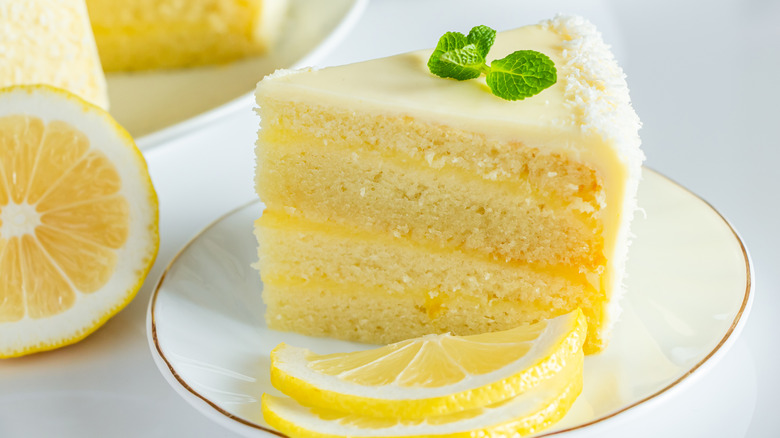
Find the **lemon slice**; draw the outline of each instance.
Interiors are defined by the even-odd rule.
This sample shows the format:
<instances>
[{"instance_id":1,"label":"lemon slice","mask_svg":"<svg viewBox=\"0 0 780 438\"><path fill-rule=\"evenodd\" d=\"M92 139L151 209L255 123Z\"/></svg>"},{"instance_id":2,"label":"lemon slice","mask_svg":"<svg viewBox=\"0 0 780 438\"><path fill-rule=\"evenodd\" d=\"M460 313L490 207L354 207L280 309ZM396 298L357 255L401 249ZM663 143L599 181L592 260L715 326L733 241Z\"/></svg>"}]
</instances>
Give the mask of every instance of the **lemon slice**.
<instances>
[{"instance_id":1,"label":"lemon slice","mask_svg":"<svg viewBox=\"0 0 780 438\"><path fill-rule=\"evenodd\" d=\"M340 412L318 407L306 407L287 397L279 397L263 394L262 405L264 417L268 424L289 436L318 438L345 437L446 437L458 438L487 436L494 437L514 437L538 432L564 417L582 389L584 354L578 353L560 372L524 393L490 406L458 412L453 414L416 419L378 418Z\"/></svg>"},{"instance_id":2,"label":"lemon slice","mask_svg":"<svg viewBox=\"0 0 780 438\"><path fill-rule=\"evenodd\" d=\"M95 330L130 302L143 282L156 256L159 243L157 198L143 157L128 134L103 110L66 91L43 85L13 87L0 90L0 357L12 357L55 348L76 342Z\"/></svg>"},{"instance_id":3,"label":"lemon slice","mask_svg":"<svg viewBox=\"0 0 780 438\"><path fill-rule=\"evenodd\" d=\"M308 350L281 344L271 352L271 381L275 387L303 404L374 417L420 418L432 415L442 415L497 403L524 392L554 375L581 352L587 329L584 314L578 309L563 316L505 331L470 336L430 335L371 350L348 353L317 355Z\"/></svg>"}]
</instances>

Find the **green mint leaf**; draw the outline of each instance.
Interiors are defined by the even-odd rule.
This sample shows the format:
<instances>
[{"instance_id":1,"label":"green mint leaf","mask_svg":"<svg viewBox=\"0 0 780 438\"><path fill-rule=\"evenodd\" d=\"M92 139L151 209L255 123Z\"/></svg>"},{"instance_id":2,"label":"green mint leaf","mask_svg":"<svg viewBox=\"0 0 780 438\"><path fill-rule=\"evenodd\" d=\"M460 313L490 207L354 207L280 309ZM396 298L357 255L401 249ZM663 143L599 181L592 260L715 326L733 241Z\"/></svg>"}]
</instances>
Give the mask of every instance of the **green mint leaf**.
<instances>
[{"instance_id":1,"label":"green mint leaf","mask_svg":"<svg viewBox=\"0 0 780 438\"><path fill-rule=\"evenodd\" d=\"M557 79L557 72L553 62L550 58L539 52L528 50L521 50L513 53L502 59L494 60L490 66L490 71L487 75L486 81L493 94L507 100L520 100L537 94L556 83Z\"/></svg>"},{"instance_id":2,"label":"green mint leaf","mask_svg":"<svg viewBox=\"0 0 780 438\"><path fill-rule=\"evenodd\" d=\"M480 54L479 50L475 44L469 44L461 49L449 50L441 55L440 60L444 63L441 67L446 73L446 77L462 80L477 78L487 69L485 58Z\"/></svg>"},{"instance_id":3,"label":"green mint leaf","mask_svg":"<svg viewBox=\"0 0 780 438\"><path fill-rule=\"evenodd\" d=\"M496 35L496 31L488 26L480 25L472 28L467 37L468 42L476 46L480 55L485 59L495 40Z\"/></svg>"},{"instance_id":4,"label":"green mint leaf","mask_svg":"<svg viewBox=\"0 0 780 438\"><path fill-rule=\"evenodd\" d=\"M440 38L436 47L430 57L427 64L430 71L434 74L441 77L452 77L448 75L452 69L452 64L441 60L442 55L449 51L461 49L469 44L466 36L458 32L447 32Z\"/></svg>"}]
</instances>

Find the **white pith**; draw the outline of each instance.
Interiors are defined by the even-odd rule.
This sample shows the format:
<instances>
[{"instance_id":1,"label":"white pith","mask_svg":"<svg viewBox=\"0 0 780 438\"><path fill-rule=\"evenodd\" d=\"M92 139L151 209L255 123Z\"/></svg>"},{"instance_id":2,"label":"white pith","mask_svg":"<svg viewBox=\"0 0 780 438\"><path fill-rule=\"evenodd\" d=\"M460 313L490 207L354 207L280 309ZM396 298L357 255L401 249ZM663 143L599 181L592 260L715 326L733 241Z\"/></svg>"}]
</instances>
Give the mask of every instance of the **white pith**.
<instances>
[{"instance_id":1,"label":"white pith","mask_svg":"<svg viewBox=\"0 0 780 438\"><path fill-rule=\"evenodd\" d=\"M41 224L40 215L35 208L35 205L31 205L25 202L18 204L11 201L8 205L0 206L0 238L7 239L14 237L20 237L26 234L33 235L37 226Z\"/></svg>"}]
</instances>

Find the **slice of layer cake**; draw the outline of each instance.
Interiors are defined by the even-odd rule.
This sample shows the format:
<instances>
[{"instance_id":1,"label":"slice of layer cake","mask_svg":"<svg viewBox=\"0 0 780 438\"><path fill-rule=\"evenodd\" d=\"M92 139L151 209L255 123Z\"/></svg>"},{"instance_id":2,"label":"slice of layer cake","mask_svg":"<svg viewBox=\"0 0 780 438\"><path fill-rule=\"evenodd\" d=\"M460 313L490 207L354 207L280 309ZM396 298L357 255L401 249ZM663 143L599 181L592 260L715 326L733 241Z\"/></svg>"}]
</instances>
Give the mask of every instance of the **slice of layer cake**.
<instances>
[{"instance_id":1,"label":"slice of layer cake","mask_svg":"<svg viewBox=\"0 0 780 438\"><path fill-rule=\"evenodd\" d=\"M247 56L262 54L268 49L279 29L286 9L286 0L121 0L86 0L103 65L106 71L121 71L192 66L228 62Z\"/></svg>"},{"instance_id":2,"label":"slice of layer cake","mask_svg":"<svg viewBox=\"0 0 780 438\"><path fill-rule=\"evenodd\" d=\"M642 159L638 135L639 121L631 106L624 76L596 29L582 18L559 18L499 34L488 58L501 58L516 50L536 50L549 56L557 67L558 83L535 96L519 101L505 101L491 94L483 80L462 82L434 77L425 66L431 50L319 70L277 72L258 83L256 95L262 122L257 147L256 190L267 208L255 225L269 328L375 343L388 343L429 333L451 332L460 335L505 329L583 308L590 326L585 352L599 352L606 344L610 327L616 316Z\"/></svg>"},{"instance_id":3,"label":"slice of layer cake","mask_svg":"<svg viewBox=\"0 0 780 438\"><path fill-rule=\"evenodd\" d=\"M105 80L91 30L84 0L2 0L0 4L0 87L29 84L46 84L65 89L100 107L107 108L108 102Z\"/></svg>"}]
</instances>

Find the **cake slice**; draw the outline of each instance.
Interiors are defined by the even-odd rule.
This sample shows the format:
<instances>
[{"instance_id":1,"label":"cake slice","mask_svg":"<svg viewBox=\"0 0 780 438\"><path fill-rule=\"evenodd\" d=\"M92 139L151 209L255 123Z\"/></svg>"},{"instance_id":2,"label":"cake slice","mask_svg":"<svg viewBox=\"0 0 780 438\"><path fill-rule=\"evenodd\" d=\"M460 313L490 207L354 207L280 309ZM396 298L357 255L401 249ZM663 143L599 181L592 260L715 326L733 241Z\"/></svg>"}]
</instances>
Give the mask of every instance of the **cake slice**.
<instances>
[{"instance_id":1,"label":"cake slice","mask_svg":"<svg viewBox=\"0 0 780 438\"><path fill-rule=\"evenodd\" d=\"M46 84L65 89L104 109L109 107L105 80L92 32L84 0L0 0L0 88L13 85Z\"/></svg>"},{"instance_id":2,"label":"cake slice","mask_svg":"<svg viewBox=\"0 0 780 438\"><path fill-rule=\"evenodd\" d=\"M429 333L450 332L461 335L501 330L582 309L590 325L584 351L591 353L604 349L617 312L643 155L639 148L639 121L631 106L624 75L595 27L580 17L557 17L551 20L499 34L487 58L501 58L516 50L534 49L552 58L557 69L558 83L535 96L518 101L505 101L491 94L483 80L462 82L435 77L427 70L428 50L320 70L280 71L259 82L256 93L262 123L257 146L256 190L267 208L256 224L266 317L269 328L374 343L388 343Z\"/></svg>"},{"instance_id":3,"label":"cake slice","mask_svg":"<svg viewBox=\"0 0 780 438\"><path fill-rule=\"evenodd\" d=\"M229 62L243 57L265 53L272 43L282 24L287 0L123 0L86 0L99 51L106 71L125 71L182 67Z\"/></svg>"}]
</instances>

